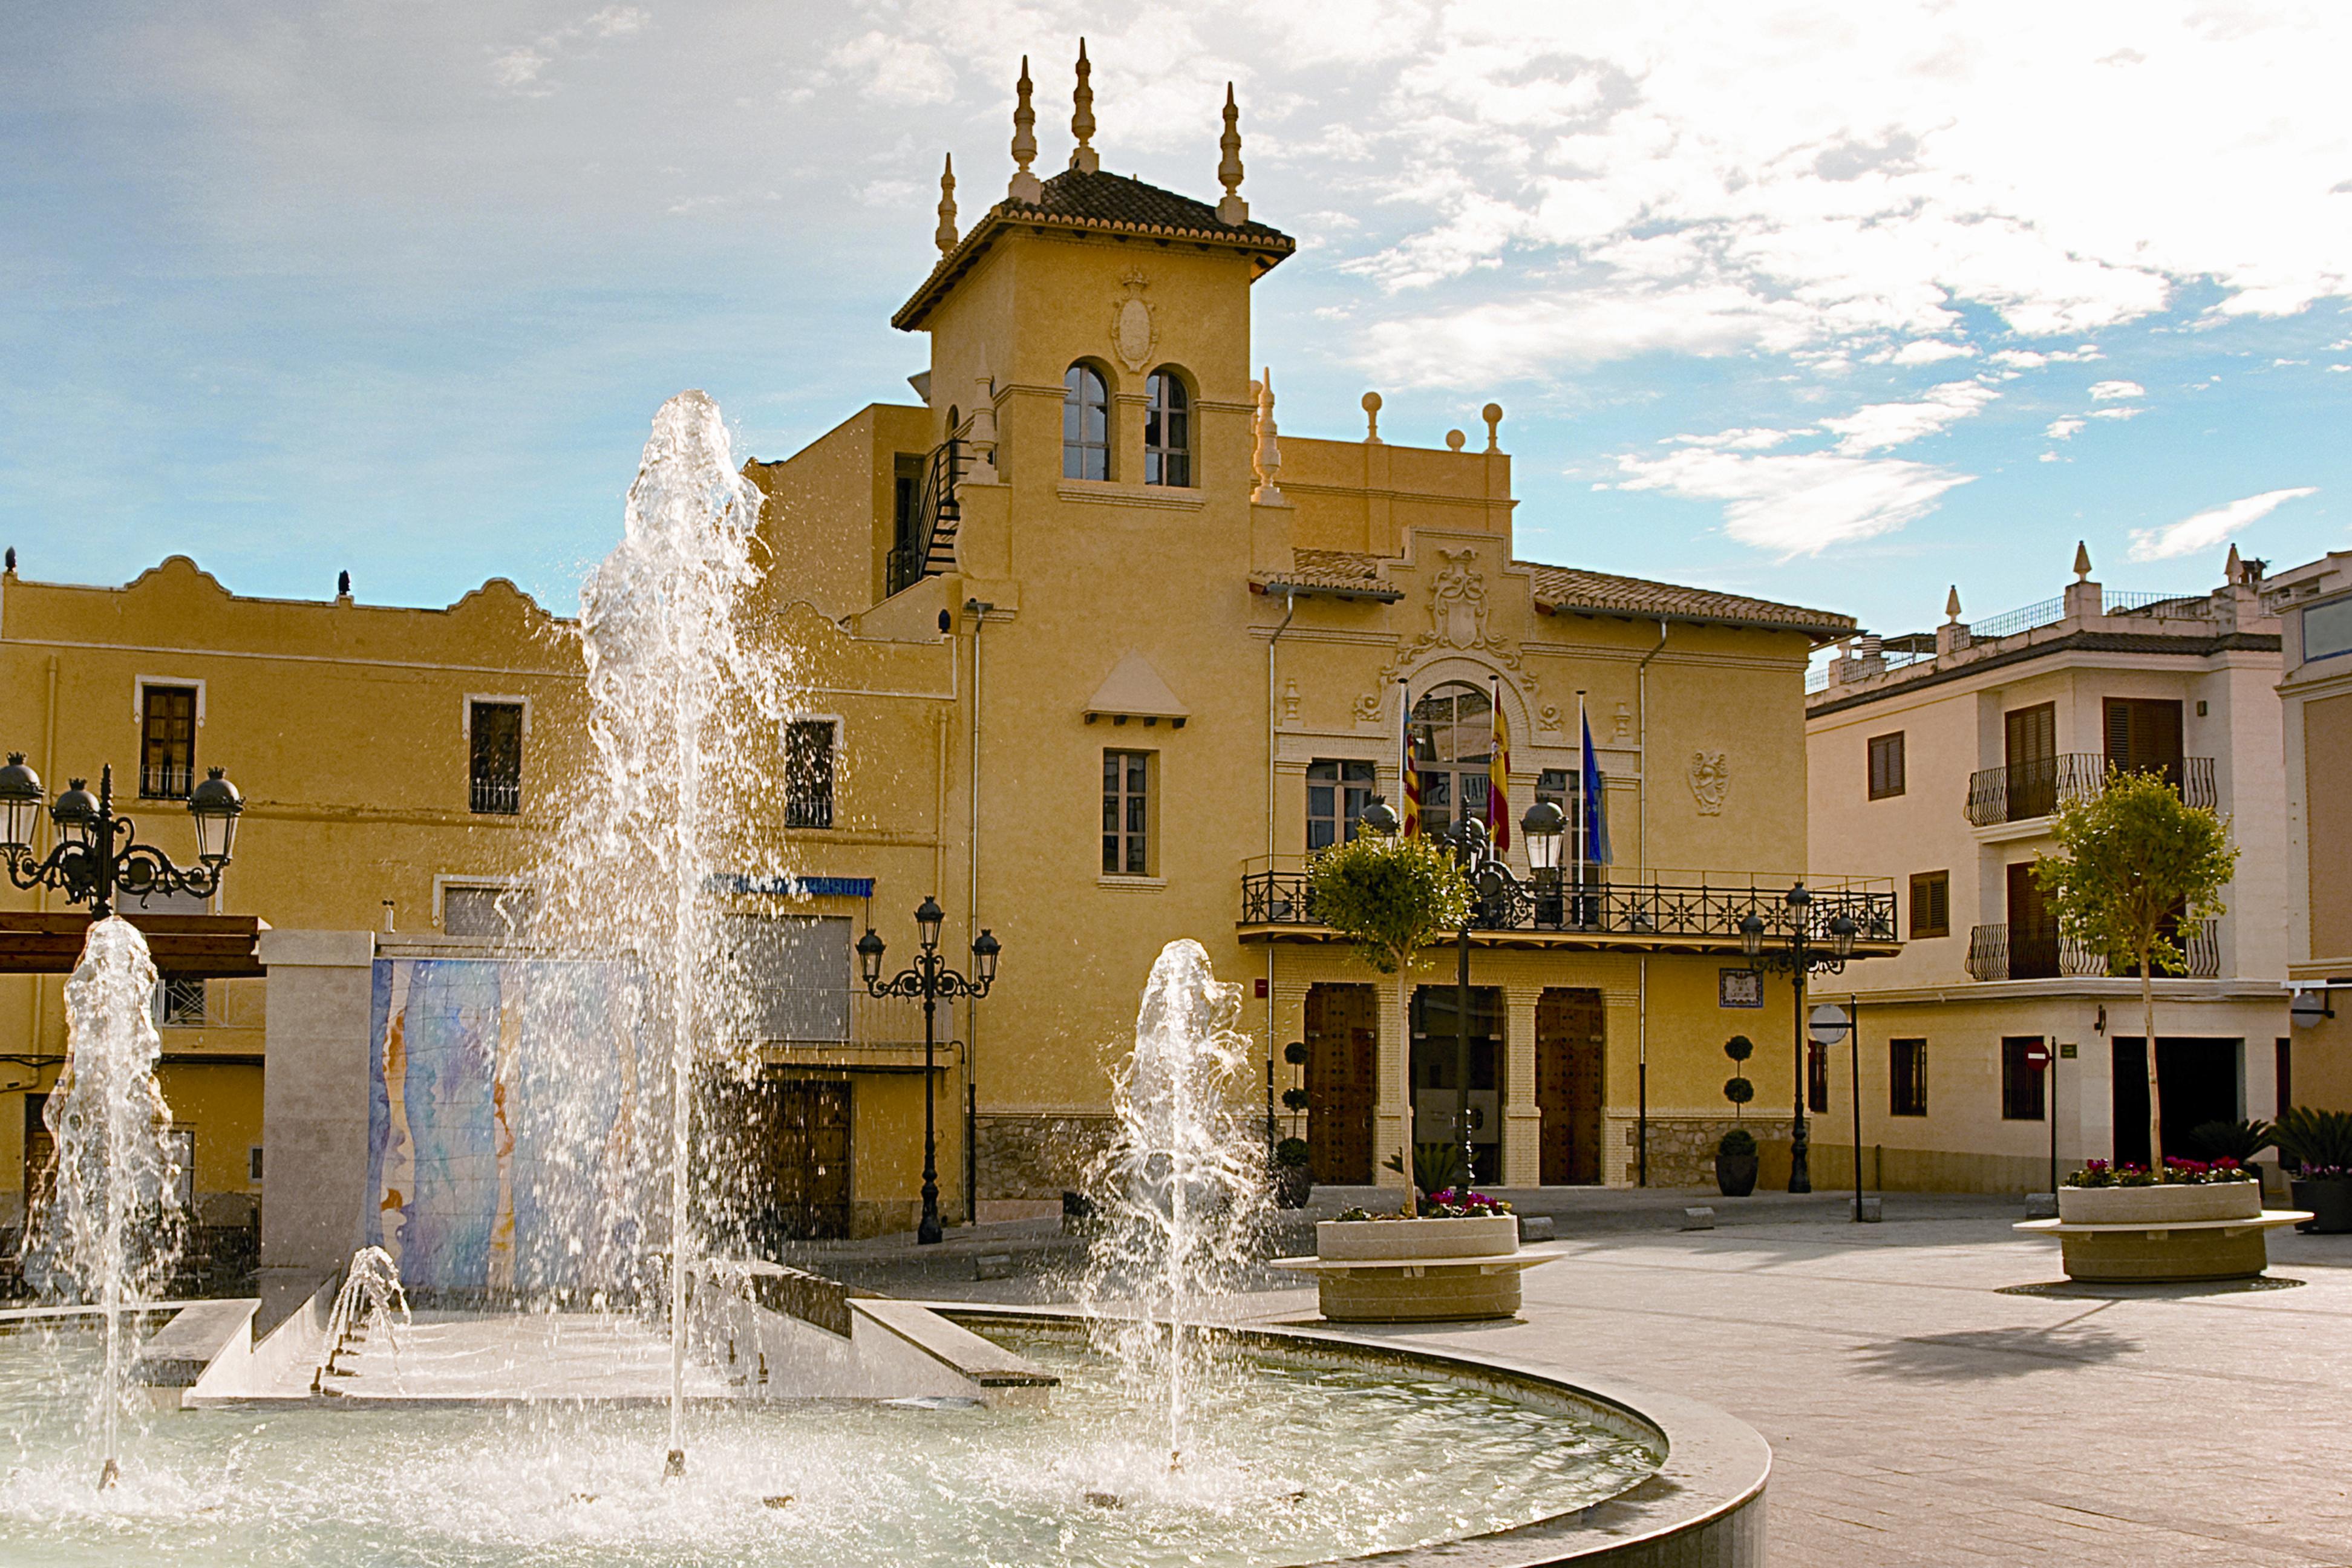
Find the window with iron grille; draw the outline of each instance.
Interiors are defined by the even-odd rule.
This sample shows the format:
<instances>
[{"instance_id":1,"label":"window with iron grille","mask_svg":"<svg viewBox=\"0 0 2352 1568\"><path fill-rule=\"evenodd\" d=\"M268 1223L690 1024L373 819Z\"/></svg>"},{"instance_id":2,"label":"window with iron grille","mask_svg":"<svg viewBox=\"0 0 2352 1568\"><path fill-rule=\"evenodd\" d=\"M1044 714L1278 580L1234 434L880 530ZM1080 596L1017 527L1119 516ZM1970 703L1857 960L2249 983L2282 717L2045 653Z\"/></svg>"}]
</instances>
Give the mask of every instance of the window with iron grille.
<instances>
[{"instance_id":1,"label":"window with iron grille","mask_svg":"<svg viewBox=\"0 0 2352 1568\"><path fill-rule=\"evenodd\" d=\"M1150 752L1107 750L1103 754L1102 850L1101 868L1104 875L1145 876L1150 875L1149 790Z\"/></svg>"},{"instance_id":2,"label":"window with iron grille","mask_svg":"<svg viewBox=\"0 0 2352 1568\"><path fill-rule=\"evenodd\" d=\"M523 725L523 705L515 702L472 701L469 710L469 807L477 814L518 815L520 807Z\"/></svg>"},{"instance_id":3,"label":"window with iron grille","mask_svg":"<svg viewBox=\"0 0 2352 1568\"><path fill-rule=\"evenodd\" d=\"M1910 938L1916 939L1949 936L1949 874L1944 871L1913 874L1910 879Z\"/></svg>"},{"instance_id":4,"label":"window with iron grille","mask_svg":"<svg viewBox=\"0 0 2352 1568\"><path fill-rule=\"evenodd\" d=\"M161 1022L166 1026L201 1026L205 1020L205 983L201 979L164 978L161 984Z\"/></svg>"},{"instance_id":5,"label":"window with iron grille","mask_svg":"<svg viewBox=\"0 0 2352 1568\"><path fill-rule=\"evenodd\" d=\"M194 784L194 744L196 723L196 690L191 687L147 686L142 692L142 736L140 794L150 798L185 799Z\"/></svg>"},{"instance_id":6,"label":"window with iron grille","mask_svg":"<svg viewBox=\"0 0 2352 1568\"><path fill-rule=\"evenodd\" d=\"M1923 1038L1898 1039L1890 1040L1890 1114L1897 1116L1924 1116L1927 1114L1927 1041Z\"/></svg>"},{"instance_id":7,"label":"window with iron grille","mask_svg":"<svg viewBox=\"0 0 2352 1568\"><path fill-rule=\"evenodd\" d=\"M1064 434L1064 478L1107 481L1110 477L1110 452L1108 434L1108 399L1106 383L1100 372L1085 363L1070 365L1065 376Z\"/></svg>"},{"instance_id":8,"label":"window with iron grille","mask_svg":"<svg viewBox=\"0 0 2352 1568\"><path fill-rule=\"evenodd\" d=\"M1162 369L1148 377L1145 435L1145 484L1186 487L1192 486L1189 395L1181 378L1173 372Z\"/></svg>"},{"instance_id":9,"label":"window with iron grille","mask_svg":"<svg viewBox=\"0 0 2352 1568\"><path fill-rule=\"evenodd\" d=\"M530 888L512 885L452 885L443 889L442 927L446 935L496 941L519 940L528 935L536 911L536 891Z\"/></svg>"},{"instance_id":10,"label":"window with iron grille","mask_svg":"<svg viewBox=\"0 0 2352 1568\"><path fill-rule=\"evenodd\" d=\"M2042 1043L2041 1037L2004 1037L2001 1045L2002 1119L2011 1121L2040 1121L2044 1119L2044 1070L2037 1070L2027 1063L2027 1051Z\"/></svg>"},{"instance_id":11,"label":"window with iron grille","mask_svg":"<svg viewBox=\"0 0 2352 1568\"><path fill-rule=\"evenodd\" d=\"M1906 793L1905 732L1898 732L1872 738L1868 742L1868 797L1873 800L1902 795Z\"/></svg>"},{"instance_id":12,"label":"window with iron grille","mask_svg":"<svg viewBox=\"0 0 2352 1568\"><path fill-rule=\"evenodd\" d=\"M1825 1114L1829 1109L1829 1070L1828 1049L1818 1042L1808 1040L1807 1099L1809 1110L1815 1114Z\"/></svg>"},{"instance_id":13,"label":"window with iron grille","mask_svg":"<svg viewBox=\"0 0 2352 1568\"><path fill-rule=\"evenodd\" d=\"M788 728L786 826L797 828L831 828L834 824L835 726L831 721L793 721Z\"/></svg>"},{"instance_id":14,"label":"window with iron grille","mask_svg":"<svg viewBox=\"0 0 2352 1568\"><path fill-rule=\"evenodd\" d=\"M1311 852L1352 840L1357 835L1360 815L1369 805L1375 790L1375 766L1371 762L1321 759L1310 763L1307 771L1307 847Z\"/></svg>"}]
</instances>

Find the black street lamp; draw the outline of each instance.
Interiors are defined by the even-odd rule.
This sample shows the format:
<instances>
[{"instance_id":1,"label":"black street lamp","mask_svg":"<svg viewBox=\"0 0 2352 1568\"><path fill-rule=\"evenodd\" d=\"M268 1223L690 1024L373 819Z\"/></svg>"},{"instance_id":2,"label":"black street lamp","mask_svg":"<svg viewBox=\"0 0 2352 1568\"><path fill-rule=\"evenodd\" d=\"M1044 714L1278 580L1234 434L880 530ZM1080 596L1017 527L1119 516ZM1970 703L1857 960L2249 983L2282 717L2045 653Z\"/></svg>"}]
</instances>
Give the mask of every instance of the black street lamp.
<instances>
[{"instance_id":1,"label":"black street lamp","mask_svg":"<svg viewBox=\"0 0 2352 1568\"><path fill-rule=\"evenodd\" d=\"M869 995L919 998L923 1003L925 1033L924 1149L919 1244L937 1244L944 1238L938 1201L935 1124L935 1013L940 998L985 997L995 976L1002 944L984 928L971 945L975 970L970 978L946 966L937 949L945 914L934 898L927 896L915 912L922 952L912 966L886 981L882 976L886 945L870 926L856 943L863 981Z\"/></svg>"},{"instance_id":2,"label":"black street lamp","mask_svg":"<svg viewBox=\"0 0 2352 1568\"><path fill-rule=\"evenodd\" d=\"M1857 933L1856 923L1841 910L1821 927L1827 939L1827 952L1821 951L1811 908L1812 895L1798 881L1782 898L1789 913L1786 950L1765 951L1766 921L1753 909L1738 924L1743 952L1759 967L1789 971L1792 980L1795 1078L1790 1175L1787 1191L1792 1194L1810 1194L1809 1136L1806 1118L1808 1080L1805 994L1811 972L1840 973L1851 956Z\"/></svg>"},{"instance_id":3,"label":"black street lamp","mask_svg":"<svg viewBox=\"0 0 2352 1568\"><path fill-rule=\"evenodd\" d=\"M1486 825L1475 817L1467 816L1443 837L1472 889L1473 900L1457 936L1456 1036L1457 1132L1460 1142L1460 1185L1466 1186L1473 1181L1475 1154L1469 1110L1470 1082L1469 1015L1470 1011L1470 936L1482 910L1503 900L1527 895L1530 889L1512 873L1507 862L1493 851ZM1521 828L1528 854L1533 891L1541 896L1556 895L1559 879L1559 858L1566 816L1556 803L1538 800L1523 816ZM1367 827L1372 826L1372 810L1389 811L1377 802L1363 815Z\"/></svg>"},{"instance_id":4,"label":"black street lamp","mask_svg":"<svg viewBox=\"0 0 2352 1568\"><path fill-rule=\"evenodd\" d=\"M17 752L0 769L0 851L12 882L20 889L49 888L62 890L71 903L88 903L94 920L112 915L117 889L137 898L182 892L206 899L217 891L231 858L238 818L244 808L240 794L217 767L191 791L187 805L197 832L198 863L183 869L155 847L136 841L134 822L113 813L110 763L102 768L100 790L94 796L77 777L47 809L59 840L46 858L36 858L36 837L45 798L43 784Z\"/></svg>"}]
</instances>

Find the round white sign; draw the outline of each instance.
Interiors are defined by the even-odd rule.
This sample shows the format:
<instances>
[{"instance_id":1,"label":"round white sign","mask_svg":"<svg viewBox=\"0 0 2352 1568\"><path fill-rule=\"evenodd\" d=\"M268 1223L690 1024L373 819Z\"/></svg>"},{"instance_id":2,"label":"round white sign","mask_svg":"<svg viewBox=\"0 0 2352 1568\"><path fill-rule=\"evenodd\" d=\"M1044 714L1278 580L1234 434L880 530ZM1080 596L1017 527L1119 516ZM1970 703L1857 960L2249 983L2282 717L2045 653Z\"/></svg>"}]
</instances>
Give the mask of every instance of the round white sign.
<instances>
[{"instance_id":1,"label":"round white sign","mask_svg":"<svg viewBox=\"0 0 2352 1568\"><path fill-rule=\"evenodd\" d=\"M1842 1005L1821 1004L1811 1009L1808 1019L1808 1034L1813 1043L1825 1047L1834 1044L1843 1038L1853 1023L1846 1010Z\"/></svg>"}]
</instances>

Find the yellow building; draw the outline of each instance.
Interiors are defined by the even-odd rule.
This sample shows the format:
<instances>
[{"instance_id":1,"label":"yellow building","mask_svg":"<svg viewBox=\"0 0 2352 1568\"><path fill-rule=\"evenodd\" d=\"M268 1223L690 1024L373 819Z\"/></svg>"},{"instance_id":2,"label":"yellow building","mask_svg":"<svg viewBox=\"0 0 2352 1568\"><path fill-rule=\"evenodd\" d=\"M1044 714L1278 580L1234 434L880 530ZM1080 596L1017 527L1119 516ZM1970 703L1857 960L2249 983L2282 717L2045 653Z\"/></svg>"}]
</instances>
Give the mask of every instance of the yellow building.
<instances>
[{"instance_id":1,"label":"yellow building","mask_svg":"<svg viewBox=\"0 0 2352 1568\"><path fill-rule=\"evenodd\" d=\"M1727 1127L1726 1038L1749 1033L1767 1184L1784 1178L1796 1073L1786 989L1742 958L1738 922L1753 910L1778 923L1807 849L1804 665L1812 647L1854 630L1842 615L1521 560L1499 407L1433 447L1391 440L1368 394L1360 437L1283 437L1272 385L1251 363L1251 289L1297 242L1250 216L1230 102L1213 204L1100 171L1082 61L1067 169L1042 177L1024 73L1006 194L963 231L943 184L937 263L893 320L930 342L919 406L870 405L789 458L746 466L765 498L766 604L802 652L784 838L801 886L720 879L734 913L778 922L769 1081L796 1142L774 1163L803 1229L866 1234L912 1224L920 1169L919 1011L863 997L852 978L852 934L869 921L903 962L923 896L945 905L951 954L988 928L1003 944L996 989L942 1018L940 1174L950 1217L1009 1215L1058 1204L1107 1131L1108 1068L1128 1043L1139 988L1164 942L1194 937L1248 1002L1272 1092L1301 1086L1318 1180L1395 1183L1383 1160L1451 1129L1454 952L1433 951L1399 992L1311 919L1301 892L1304 857L1343 835L1375 792L1401 801L1400 752L1410 731L1428 826L1486 807L1496 703L1507 728L1507 821L1545 795L1578 809L1586 715L1612 854L1585 872L1582 898L1530 902L1473 939L1474 1103L1483 1178L1513 1184L1701 1181ZM576 743L581 692L571 631L499 583L444 613L237 601L176 559L123 591L8 584L0 616L0 743L30 736L46 779L136 751L143 690L165 679L197 690L196 763L226 762L252 804L223 906L280 929L377 931L389 899L398 928L373 951L423 952L464 937L549 815L543 782ZM1864 877L1815 887L1814 920L1853 914L1864 956L1895 952L1891 886ZM0 1015L39 1054L59 1048L56 984L7 983ZM490 761L469 737L480 702L499 703Z\"/></svg>"},{"instance_id":2,"label":"yellow building","mask_svg":"<svg viewBox=\"0 0 2352 1568\"><path fill-rule=\"evenodd\" d=\"M2336 552L2269 579L2283 634L2282 700L2287 847L2283 903L2288 925L2286 975L2299 993L2290 1040L2281 1043L2278 1102L2352 1110L2352 801L2340 782L2352 774L2352 553Z\"/></svg>"}]
</instances>

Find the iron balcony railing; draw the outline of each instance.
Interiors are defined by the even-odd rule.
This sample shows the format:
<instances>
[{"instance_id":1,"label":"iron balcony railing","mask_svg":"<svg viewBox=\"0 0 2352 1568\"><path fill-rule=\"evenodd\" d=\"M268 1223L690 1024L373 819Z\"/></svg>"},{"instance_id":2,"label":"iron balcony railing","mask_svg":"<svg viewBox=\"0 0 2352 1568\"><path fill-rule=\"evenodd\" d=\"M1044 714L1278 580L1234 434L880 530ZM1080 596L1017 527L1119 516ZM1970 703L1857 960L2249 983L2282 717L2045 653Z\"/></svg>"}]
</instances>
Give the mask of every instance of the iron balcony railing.
<instances>
[{"instance_id":1,"label":"iron balcony railing","mask_svg":"<svg viewBox=\"0 0 2352 1568\"><path fill-rule=\"evenodd\" d=\"M1731 877L1688 872L1618 873L1613 868L1588 868L1580 889L1573 870L1565 870L1558 891L1513 890L1482 902L1473 920L1475 930L1738 942L1740 921L1753 912L1766 922L1768 946L1784 946L1794 930L1784 895L1797 878ZM1842 912L1855 921L1858 942L1888 942L1896 940L1895 900L1891 885L1879 879L1828 879L1806 881L1812 897L1808 914L1809 940L1829 946L1829 921ZM1318 926L1307 867L1304 860L1271 863L1259 857L1244 870L1240 924L1250 926Z\"/></svg>"},{"instance_id":2,"label":"iron balcony railing","mask_svg":"<svg viewBox=\"0 0 2352 1568\"><path fill-rule=\"evenodd\" d=\"M1969 822L1980 827L2044 817L2062 804L2094 795L2105 788L2110 759L2100 753L2071 753L2036 759L1975 772L1970 777L1965 810ZM2189 757L2181 759L2181 777L2177 781L2185 803L2211 809L2219 804L2212 757Z\"/></svg>"},{"instance_id":3,"label":"iron balcony railing","mask_svg":"<svg viewBox=\"0 0 2352 1568\"><path fill-rule=\"evenodd\" d=\"M194 783L194 767L192 763L142 763L140 775L140 794L146 798L185 799L190 795Z\"/></svg>"},{"instance_id":4,"label":"iron balcony railing","mask_svg":"<svg viewBox=\"0 0 2352 1568\"><path fill-rule=\"evenodd\" d=\"M469 800L471 812L480 814L516 815L520 813L520 786L518 779L476 776L470 780Z\"/></svg>"},{"instance_id":5,"label":"iron balcony railing","mask_svg":"<svg viewBox=\"0 0 2352 1568\"><path fill-rule=\"evenodd\" d=\"M1970 975L1979 981L2123 976L2131 971L2112 965L2084 945L2062 936L2054 921L2022 927L2003 923L1972 927L1967 963ZM2190 978L2216 978L2221 973L2217 921L2205 921L2187 930L2179 940Z\"/></svg>"}]
</instances>

